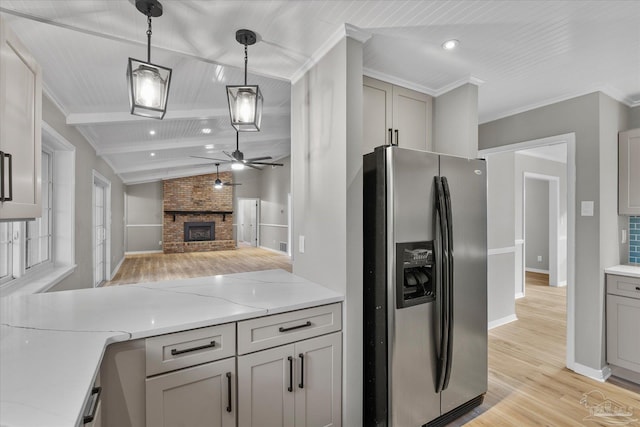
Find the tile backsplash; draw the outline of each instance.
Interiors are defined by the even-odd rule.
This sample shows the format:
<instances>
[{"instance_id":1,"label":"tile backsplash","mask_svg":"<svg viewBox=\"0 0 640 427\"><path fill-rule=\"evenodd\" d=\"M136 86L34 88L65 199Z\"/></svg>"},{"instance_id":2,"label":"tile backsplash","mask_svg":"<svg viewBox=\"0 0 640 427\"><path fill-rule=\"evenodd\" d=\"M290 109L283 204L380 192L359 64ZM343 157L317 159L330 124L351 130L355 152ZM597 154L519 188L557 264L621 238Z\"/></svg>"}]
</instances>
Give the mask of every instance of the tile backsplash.
<instances>
[{"instance_id":1,"label":"tile backsplash","mask_svg":"<svg viewBox=\"0 0 640 427\"><path fill-rule=\"evenodd\" d=\"M630 216L629 219L629 263L635 263L640 264L640 216Z\"/></svg>"}]
</instances>

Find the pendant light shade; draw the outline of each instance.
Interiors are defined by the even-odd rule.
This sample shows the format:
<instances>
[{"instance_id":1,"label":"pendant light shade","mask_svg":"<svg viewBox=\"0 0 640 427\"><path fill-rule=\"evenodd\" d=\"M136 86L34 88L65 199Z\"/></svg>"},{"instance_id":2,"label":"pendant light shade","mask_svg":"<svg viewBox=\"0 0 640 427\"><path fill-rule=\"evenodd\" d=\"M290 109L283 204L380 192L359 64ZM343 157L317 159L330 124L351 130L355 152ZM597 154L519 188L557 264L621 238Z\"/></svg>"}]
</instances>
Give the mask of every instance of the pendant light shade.
<instances>
[{"instance_id":1,"label":"pendant light shade","mask_svg":"<svg viewBox=\"0 0 640 427\"><path fill-rule=\"evenodd\" d=\"M162 15L162 5L156 0L136 0L136 6L140 12L147 16L148 24L147 37L148 41L147 48L147 62L129 57L127 71L127 79L129 92L130 110L131 114L158 119L162 119L166 113L168 95L172 71L170 68L151 63L150 55L151 37L151 17L157 17Z\"/></svg>"},{"instance_id":2,"label":"pendant light shade","mask_svg":"<svg viewBox=\"0 0 640 427\"><path fill-rule=\"evenodd\" d=\"M258 85L247 85L247 65L248 61L247 46L255 44L256 40L256 36L254 32L246 29L241 29L236 32L236 40L240 43L244 45L245 53L245 66L244 85L227 86L227 91L231 122L232 126L238 131L259 131L261 126L262 111L263 103L263 97Z\"/></svg>"}]
</instances>

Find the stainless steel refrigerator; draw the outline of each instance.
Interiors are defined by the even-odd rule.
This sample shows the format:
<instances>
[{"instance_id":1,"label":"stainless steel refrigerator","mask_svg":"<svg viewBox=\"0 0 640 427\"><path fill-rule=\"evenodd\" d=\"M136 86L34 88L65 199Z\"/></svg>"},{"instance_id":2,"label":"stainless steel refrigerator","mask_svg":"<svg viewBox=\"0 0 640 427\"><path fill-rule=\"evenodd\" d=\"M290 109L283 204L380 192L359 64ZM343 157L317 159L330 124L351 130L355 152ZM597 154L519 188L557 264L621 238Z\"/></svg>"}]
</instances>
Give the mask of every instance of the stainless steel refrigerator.
<instances>
[{"instance_id":1,"label":"stainless steel refrigerator","mask_svg":"<svg viewBox=\"0 0 640 427\"><path fill-rule=\"evenodd\" d=\"M487 388L487 244L486 169L484 161L400 148L396 146L384 146L364 156L364 401L363 409L364 426L415 427L444 425L481 404Z\"/></svg>"}]
</instances>

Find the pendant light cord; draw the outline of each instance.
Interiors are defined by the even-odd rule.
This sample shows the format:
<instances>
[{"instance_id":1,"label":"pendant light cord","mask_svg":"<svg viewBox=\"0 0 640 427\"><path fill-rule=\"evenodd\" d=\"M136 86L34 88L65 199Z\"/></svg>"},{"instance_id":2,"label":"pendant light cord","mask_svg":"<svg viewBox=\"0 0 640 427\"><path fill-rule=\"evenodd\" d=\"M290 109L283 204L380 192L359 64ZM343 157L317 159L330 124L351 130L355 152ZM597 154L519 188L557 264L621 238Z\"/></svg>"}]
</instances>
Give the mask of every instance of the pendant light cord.
<instances>
[{"instance_id":1,"label":"pendant light cord","mask_svg":"<svg viewBox=\"0 0 640 427\"><path fill-rule=\"evenodd\" d=\"M246 87L247 83L247 72L248 54L248 50L246 42L244 45L245 55L245 69L244 84Z\"/></svg>"},{"instance_id":2,"label":"pendant light cord","mask_svg":"<svg viewBox=\"0 0 640 427\"><path fill-rule=\"evenodd\" d=\"M147 52L147 63L151 63L150 59L151 45L152 26L151 22L151 18L150 11L147 16L148 20L148 28L147 33L146 31L148 41Z\"/></svg>"}]
</instances>

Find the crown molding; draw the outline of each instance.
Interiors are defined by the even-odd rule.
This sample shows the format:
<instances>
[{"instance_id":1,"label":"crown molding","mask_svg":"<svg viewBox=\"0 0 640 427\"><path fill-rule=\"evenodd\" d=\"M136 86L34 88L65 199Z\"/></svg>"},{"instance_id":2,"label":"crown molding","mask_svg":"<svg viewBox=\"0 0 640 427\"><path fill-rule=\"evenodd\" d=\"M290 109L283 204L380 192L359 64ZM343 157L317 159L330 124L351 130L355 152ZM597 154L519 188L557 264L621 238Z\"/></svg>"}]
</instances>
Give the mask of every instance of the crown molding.
<instances>
[{"instance_id":1,"label":"crown molding","mask_svg":"<svg viewBox=\"0 0 640 427\"><path fill-rule=\"evenodd\" d=\"M69 115L68 111L61 103L56 97L47 84L43 81L42 84L42 90L43 92L56 107L65 117L65 119Z\"/></svg>"},{"instance_id":2,"label":"crown molding","mask_svg":"<svg viewBox=\"0 0 640 427\"><path fill-rule=\"evenodd\" d=\"M434 97L437 91L431 88L406 80L381 72L368 68L363 68L363 74L366 76L399 86L405 87L405 88L417 91Z\"/></svg>"},{"instance_id":3,"label":"crown molding","mask_svg":"<svg viewBox=\"0 0 640 427\"><path fill-rule=\"evenodd\" d=\"M462 86L466 84L472 84L478 86L484 85L485 81L471 75L470 76L460 79L442 87L436 90L433 96L437 97L449 92Z\"/></svg>"},{"instance_id":4,"label":"crown molding","mask_svg":"<svg viewBox=\"0 0 640 427\"><path fill-rule=\"evenodd\" d=\"M344 24L339 27L337 31L332 34L309 58L298 70L293 73L290 79L292 84L296 83L334 47L345 37L349 37L364 44L371 37L370 33L350 24Z\"/></svg>"},{"instance_id":5,"label":"crown molding","mask_svg":"<svg viewBox=\"0 0 640 427\"><path fill-rule=\"evenodd\" d=\"M484 116L479 119L479 125L494 121L532 110L544 107L582 96L598 92L602 93L623 104L629 107L634 107L640 105L640 101L634 101L629 97L624 96L620 91L608 85L602 86L594 86L586 90L569 93L523 106Z\"/></svg>"}]
</instances>

